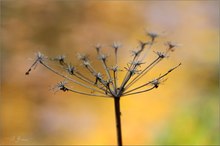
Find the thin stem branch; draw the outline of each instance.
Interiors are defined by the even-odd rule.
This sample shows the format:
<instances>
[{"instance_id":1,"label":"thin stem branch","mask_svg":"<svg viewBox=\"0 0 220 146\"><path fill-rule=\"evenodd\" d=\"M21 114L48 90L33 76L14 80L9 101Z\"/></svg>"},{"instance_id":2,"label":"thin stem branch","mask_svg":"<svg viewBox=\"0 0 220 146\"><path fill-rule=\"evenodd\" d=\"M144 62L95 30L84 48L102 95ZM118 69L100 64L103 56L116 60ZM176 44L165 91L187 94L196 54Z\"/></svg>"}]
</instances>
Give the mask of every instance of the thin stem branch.
<instances>
[{"instance_id":1,"label":"thin stem branch","mask_svg":"<svg viewBox=\"0 0 220 146\"><path fill-rule=\"evenodd\" d=\"M154 43L154 40L152 40L149 45L149 47L145 50L147 50L142 57L141 60L142 62L146 57L148 52L152 47Z\"/></svg>"},{"instance_id":2,"label":"thin stem branch","mask_svg":"<svg viewBox=\"0 0 220 146\"><path fill-rule=\"evenodd\" d=\"M161 57L157 57L156 59L143 70L140 72L141 73L137 75L125 88L127 89L140 79L142 77L152 68L158 63L159 63L159 62L162 58Z\"/></svg>"},{"instance_id":3,"label":"thin stem branch","mask_svg":"<svg viewBox=\"0 0 220 146\"><path fill-rule=\"evenodd\" d=\"M139 57L141 53L142 53L145 48L146 44L141 42L141 49L137 52L134 54L134 57L132 61L130 66L129 67L124 79L120 87L119 93L117 94L120 94L124 91L121 91L125 89L124 88L127 83L131 77L130 72L130 71L135 69L135 67L137 67L134 63ZM149 46L149 50L153 44L154 40L152 40L151 45Z\"/></svg>"},{"instance_id":4,"label":"thin stem branch","mask_svg":"<svg viewBox=\"0 0 220 146\"><path fill-rule=\"evenodd\" d=\"M118 75L118 71L116 68L116 72L115 70L113 74L114 78L115 90L116 95L117 93L117 87L118 89L117 84L118 80L117 79ZM118 48L115 48L115 66L118 66Z\"/></svg>"},{"instance_id":5,"label":"thin stem branch","mask_svg":"<svg viewBox=\"0 0 220 146\"><path fill-rule=\"evenodd\" d=\"M111 77L108 67L107 68L106 60L101 59L103 66L106 72L107 77L108 75L108 80L111 81L112 81L112 77ZM116 87L114 84L113 84L112 84L115 91Z\"/></svg>"},{"instance_id":6,"label":"thin stem branch","mask_svg":"<svg viewBox=\"0 0 220 146\"><path fill-rule=\"evenodd\" d=\"M109 72L109 70L107 66L106 61L102 60L103 66L106 72L107 77L108 75L108 80L112 80L111 76Z\"/></svg>"},{"instance_id":7,"label":"thin stem branch","mask_svg":"<svg viewBox=\"0 0 220 146\"><path fill-rule=\"evenodd\" d=\"M167 57L166 56L171 50L170 51L169 47L163 56L159 55L156 59L143 70L142 70L140 74L133 79L125 88L126 89L127 89L131 86L147 73L149 73L147 72L151 70L149 69L151 69L156 65L162 60L165 58L163 57Z\"/></svg>"},{"instance_id":8,"label":"thin stem branch","mask_svg":"<svg viewBox=\"0 0 220 146\"><path fill-rule=\"evenodd\" d=\"M115 87L115 88L114 91L115 89L115 94L117 94L117 70L115 71L113 71L113 76Z\"/></svg>"},{"instance_id":9,"label":"thin stem branch","mask_svg":"<svg viewBox=\"0 0 220 146\"><path fill-rule=\"evenodd\" d=\"M37 64L40 60L40 58L37 58L28 70L25 74L25 75L29 75L30 72L35 65L37 65Z\"/></svg>"},{"instance_id":10,"label":"thin stem branch","mask_svg":"<svg viewBox=\"0 0 220 146\"><path fill-rule=\"evenodd\" d=\"M102 87L98 86L98 84L94 84L91 80L87 78L79 72L77 70L76 74L74 74L76 77L88 83L88 84L92 85L105 92L107 91ZM108 91L106 92L110 94L110 92Z\"/></svg>"},{"instance_id":11,"label":"thin stem branch","mask_svg":"<svg viewBox=\"0 0 220 146\"><path fill-rule=\"evenodd\" d=\"M95 77L96 77L97 80L96 74L97 76L97 73L95 69L90 65L92 64L87 64L89 65L85 66L87 70L89 70L90 73ZM106 87L106 92L112 94L113 96L114 94L113 95L111 89L110 89L108 85L107 87L106 81L103 80L99 78L99 82L103 84L102 85ZM108 90L109 90L109 91L108 92Z\"/></svg>"},{"instance_id":12,"label":"thin stem branch","mask_svg":"<svg viewBox=\"0 0 220 146\"><path fill-rule=\"evenodd\" d=\"M101 95L95 94L87 93L79 91L69 88L67 88L68 90L69 91L83 95L91 96L104 97L111 97L113 96Z\"/></svg>"},{"instance_id":13,"label":"thin stem branch","mask_svg":"<svg viewBox=\"0 0 220 146\"><path fill-rule=\"evenodd\" d=\"M159 80L164 77L177 68L181 65L183 64L179 63L178 65L174 67L169 70L164 74L161 76L156 79Z\"/></svg>"},{"instance_id":14,"label":"thin stem branch","mask_svg":"<svg viewBox=\"0 0 220 146\"><path fill-rule=\"evenodd\" d=\"M155 79L158 80L159 80L167 75L181 65L181 63L178 64L178 65L172 68L166 72L166 73L161 76ZM136 90L144 87L152 83L152 81L150 81L140 86L130 90L124 93L125 94L129 93Z\"/></svg>"},{"instance_id":15,"label":"thin stem branch","mask_svg":"<svg viewBox=\"0 0 220 146\"><path fill-rule=\"evenodd\" d=\"M124 93L123 96L127 96L141 93L149 91L155 88L155 86L152 87L148 89L143 90L136 92L131 93L129 92L133 92L132 91ZM127 93L128 93L128 94L127 95Z\"/></svg>"},{"instance_id":16,"label":"thin stem branch","mask_svg":"<svg viewBox=\"0 0 220 146\"><path fill-rule=\"evenodd\" d=\"M70 81L72 81L72 82L84 87L90 89L94 91L96 91L103 94L104 93L96 89L81 83L75 80L73 80L73 79L66 76L58 72L44 63L45 62L40 61L41 64L48 69L58 75Z\"/></svg>"},{"instance_id":17,"label":"thin stem branch","mask_svg":"<svg viewBox=\"0 0 220 146\"><path fill-rule=\"evenodd\" d=\"M129 67L127 72L124 78L120 87L120 91L119 91L120 93L122 88L125 84L125 83L128 79L128 75L130 70L133 65L133 63L136 59L137 55L135 56L134 57L130 66Z\"/></svg>"},{"instance_id":18,"label":"thin stem branch","mask_svg":"<svg viewBox=\"0 0 220 146\"><path fill-rule=\"evenodd\" d=\"M86 77L82 74L80 72L76 71L77 72L75 73L84 79L91 83L93 83L93 81Z\"/></svg>"}]
</instances>

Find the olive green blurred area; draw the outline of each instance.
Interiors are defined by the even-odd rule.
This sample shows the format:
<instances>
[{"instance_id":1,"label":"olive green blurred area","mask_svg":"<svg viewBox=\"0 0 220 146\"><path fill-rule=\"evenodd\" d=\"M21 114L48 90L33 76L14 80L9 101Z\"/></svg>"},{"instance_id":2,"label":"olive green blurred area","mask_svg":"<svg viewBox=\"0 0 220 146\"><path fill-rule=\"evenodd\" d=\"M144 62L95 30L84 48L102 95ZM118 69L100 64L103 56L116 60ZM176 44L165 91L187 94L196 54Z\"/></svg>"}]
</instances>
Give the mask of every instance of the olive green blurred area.
<instances>
[{"instance_id":1,"label":"olive green blurred area","mask_svg":"<svg viewBox=\"0 0 220 146\"><path fill-rule=\"evenodd\" d=\"M96 60L94 44L99 43L103 44L106 53L113 59L113 51L110 46L115 41L121 42L122 46L119 51L119 63L123 69L131 59L131 50L137 46L139 40L147 40L145 31L154 31L160 34L151 52L164 49L164 41L173 41L180 44L170 56L159 64L137 85L154 78L181 62L182 66L167 76L168 80L157 89L137 95L122 97L121 102L123 144L128 145L179 145L183 144L190 145L219 145L219 60L219 1L115 1L88 1L66 0L1 0L1 78L0 111L0 144L21 144L44 144L55 144L60 145L64 144L81 145L116 145L116 135L113 100L109 98L95 97L88 97L69 92L54 92L51 88L62 79L39 64L27 77L25 73L34 61L35 53L39 51L48 56L65 55L69 61L80 67L80 62L75 59L77 53L88 53L94 66L101 70ZM155 57L155 53L149 53L146 62L149 63L151 59ZM119 78L124 77L122 72Z\"/></svg>"}]
</instances>

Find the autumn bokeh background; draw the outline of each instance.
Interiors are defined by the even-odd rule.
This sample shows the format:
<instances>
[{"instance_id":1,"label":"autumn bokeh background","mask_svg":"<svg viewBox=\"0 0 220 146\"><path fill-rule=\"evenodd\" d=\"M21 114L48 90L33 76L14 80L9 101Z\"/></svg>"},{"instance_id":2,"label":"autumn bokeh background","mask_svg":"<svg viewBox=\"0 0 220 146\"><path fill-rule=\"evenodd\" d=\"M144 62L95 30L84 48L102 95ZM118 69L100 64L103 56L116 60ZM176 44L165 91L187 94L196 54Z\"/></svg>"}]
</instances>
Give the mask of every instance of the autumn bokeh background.
<instances>
[{"instance_id":1,"label":"autumn bokeh background","mask_svg":"<svg viewBox=\"0 0 220 146\"><path fill-rule=\"evenodd\" d=\"M170 57L154 68L147 78L152 79L180 62L183 64L179 69L169 75L168 80L156 90L136 96L125 97L121 100L123 140L126 145L141 144L145 145L152 144L196 144L200 145L219 144L219 50L219 1L86 1L24 0L20 1L12 0L1 0L1 87L0 110L0 144L101 144L116 145L116 138L114 112L112 99L82 96L76 94L59 92L55 93L49 89L61 79L39 65L29 76L23 75L33 61L28 58L34 58L34 53L40 51L49 56L55 56L59 54L64 54L77 65L80 64L74 60L77 52L85 52L95 59L93 45L98 42L104 44L107 53L111 54L112 50L109 46L114 41L120 41L123 45L119 52L119 63L125 66L129 60L130 52L136 45L138 40L146 40L145 30L155 31L161 34L152 50L162 49L164 41L170 40L181 44ZM152 52L148 59L156 57Z\"/></svg>"}]
</instances>

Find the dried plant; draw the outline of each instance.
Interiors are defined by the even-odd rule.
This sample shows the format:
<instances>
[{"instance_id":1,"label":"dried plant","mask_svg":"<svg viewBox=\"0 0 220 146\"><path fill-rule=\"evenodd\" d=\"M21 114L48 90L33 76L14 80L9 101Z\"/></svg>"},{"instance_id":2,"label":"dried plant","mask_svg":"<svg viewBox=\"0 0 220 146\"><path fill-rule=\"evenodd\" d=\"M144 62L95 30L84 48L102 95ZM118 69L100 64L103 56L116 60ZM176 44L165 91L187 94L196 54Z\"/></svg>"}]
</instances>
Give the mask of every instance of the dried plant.
<instances>
[{"instance_id":1,"label":"dried plant","mask_svg":"<svg viewBox=\"0 0 220 146\"><path fill-rule=\"evenodd\" d=\"M116 120L117 136L117 141L119 146L123 145L122 144L121 120L120 117L120 101L121 97L143 93L159 87L160 83L166 80L165 77L171 72L181 65L181 63L174 67L170 69L165 73L152 80L148 81L141 85L136 83L144 76L156 65L165 58L167 58L170 52L174 51L176 44L169 42L166 43L166 49L162 52L155 52L156 58L142 69L141 70L141 65L147 64L144 62L147 53L152 47L155 42L155 39L159 36L156 33L148 32L147 35L150 39L149 41L139 41L139 47L135 50L131 51L132 55L132 59L125 68L126 73L124 77L120 83L118 77L118 73L123 70L119 69L118 62L118 49L122 46L115 41L111 47L114 49L114 64L111 66L108 65L108 55L102 53L102 46L99 44L95 46L97 54L99 60L103 66L105 73L105 75L95 69L92 64L88 56L84 54L77 54L78 58L82 64L83 68L87 70L88 73L92 75L91 78L86 75L82 72L75 66L74 67L71 63L67 63L64 55L61 55L54 58L49 58L45 56L39 52L36 55L36 59L34 62L25 74L29 75L31 71L37 64L41 64L46 68L64 79L64 81L59 82L55 87L55 89L64 91L65 92L67 91L89 96L94 96L105 97L114 99L115 115ZM67 86L71 83L75 84L90 90L87 92L83 91L79 91L78 89ZM60 66L65 72L61 72L49 65L48 66L48 62L54 62ZM138 86L133 87L134 83Z\"/></svg>"}]
</instances>

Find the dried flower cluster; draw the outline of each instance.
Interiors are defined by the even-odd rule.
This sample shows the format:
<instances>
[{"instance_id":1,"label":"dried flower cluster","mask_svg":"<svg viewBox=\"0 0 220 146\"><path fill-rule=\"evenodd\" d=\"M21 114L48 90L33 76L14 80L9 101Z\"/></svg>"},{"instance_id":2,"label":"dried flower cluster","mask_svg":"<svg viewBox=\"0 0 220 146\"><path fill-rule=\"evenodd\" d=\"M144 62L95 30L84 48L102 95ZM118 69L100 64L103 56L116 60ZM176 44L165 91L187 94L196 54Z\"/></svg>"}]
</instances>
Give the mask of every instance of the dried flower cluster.
<instances>
[{"instance_id":1,"label":"dried flower cluster","mask_svg":"<svg viewBox=\"0 0 220 146\"><path fill-rule=\"evenodd\" d=\"M54 58L49 58L38 52L36 56L36 59L26 73L28 76L33 67L34 69L37 64L41 64L46 68L64 79L65 80L58 83L55 88L64 92L68 91L76 93L90 96L109 97L114 99L115 107L116 124L117 130L117 135L118 145L121 146L122 144L121 124L120 117L120 98L124 96L134 95L141 93L146 92L159 87L161 83L166 80L165 77L171 72L181 65L181 63L174 67L170 69L165 73L152 80L148 81L141 85L136 83L152 69L156 65L165 58L167 58L170 52L173 52L176 46L176 44L169 42L166 43L166 49L162 52L154 52L156 55L155 59L147 65L144 61L146 57L148 50L150 50L155 42L155 40L158 36L158 34L150 32L146 34L151 39L148 41L139 41L139 47L135 50L131 50L132 59L124 68L126 72L124 77L120 83L118 77L118 72L123 71L118 65L118 50L122 45L116 42L115 41L111 47L114 49L114 64L109 66L108 62L109 56L103 53L102 52L102 47L99 43L95 47L97 53L98 59L101 63L103 67L105 73L98 72L93 65L88 55L84 54L77 54L78 58L80 61L83 67L91 76L89 77L79 70L80 69L70 63L67 63L65 56L61 55ZM90 90L87 92L78 90L77 88L70 88L69 83L75 84ZM62 68L65 72L59 71L47 63L54 62ZM135 83L138 87L132 87ZM142 70L141 65L145 66Z\"/></svg>"},{"instance_id":2,"label":"dried flower cluster","mask_svg":"<svg viewBox=\"0 0 220 146\"><path fill-rule=\"evenodd\" d=\"M163 52L155 52L157 56L151 63L141 70L140 71L141 65L146 64L144 61L146 54L144 54L145 50L149 50L152 46L154 44L155 40L158 36L158 34L150 32L146 34L152 39L149 41L144 42L140 41L139 45L139 49L131 51L133 57L131 61L124 67L127 72L122 82L123 83L118 83L118 72L122 70L118 66L118 49L122 46L118 43L114 42L112 46L114 50L115 60L115 64L111 66L107 65L108 56L101 52L102 46L99 44L96 45L95 48L97 52L98 58L102 64L105 71L105 76L101 73L96 71L95 67L93 67L89 58L88 55L82 54L77 54L78 58L86 69L94 78L89 78L84 75L74 66L72 64L65 61L65 56L61 55L54 58L45 57L42 53L38 52L36 56L36 60L26 73L27 76L35 65L36 66L39 63L51 71L65 79L65 84L61 81L56 87L63 91L69 91L77 93L91 96L112 97L119 97L131 95L149 91L159 86L163 78L172 71L176 68L182 64L177 65L176 67L172 68L166 73L152 80L147 82L144 84L132 89L132 85L136 83L140 79L149 72L150 68L151 69L162 60L167 57L170 52L174 51L176 44L171 42L167 42L167 49ZM73 89L67 86L67 81L73 83L74 83L91 90L92 92L85 93L85 92ZM57 63L65 70L67 74L64 74L56 70L47 64L47 61L53 61ZM148 46L148 48L145 47Z\"/></svg>"}]
</instances>

